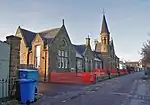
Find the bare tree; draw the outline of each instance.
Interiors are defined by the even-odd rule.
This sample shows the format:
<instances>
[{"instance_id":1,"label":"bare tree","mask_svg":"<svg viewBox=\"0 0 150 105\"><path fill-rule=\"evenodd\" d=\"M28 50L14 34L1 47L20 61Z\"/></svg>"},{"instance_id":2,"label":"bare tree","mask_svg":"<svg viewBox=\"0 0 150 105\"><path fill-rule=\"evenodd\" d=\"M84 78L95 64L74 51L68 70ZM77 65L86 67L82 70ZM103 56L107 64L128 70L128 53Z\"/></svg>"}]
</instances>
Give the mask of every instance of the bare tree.
<instances>
[{"instance_id":1,"label":"bare tree","mask_svg":"<svg viewBox=\"0 0 150 105\"><path fill-rule=\"evenodd\" d=\"M147 40L147 42L143 44L143 46L141 50L142 59L142 63L145 65L149 65L150 63L150 40Z\"/></svg>"}]
</instances>

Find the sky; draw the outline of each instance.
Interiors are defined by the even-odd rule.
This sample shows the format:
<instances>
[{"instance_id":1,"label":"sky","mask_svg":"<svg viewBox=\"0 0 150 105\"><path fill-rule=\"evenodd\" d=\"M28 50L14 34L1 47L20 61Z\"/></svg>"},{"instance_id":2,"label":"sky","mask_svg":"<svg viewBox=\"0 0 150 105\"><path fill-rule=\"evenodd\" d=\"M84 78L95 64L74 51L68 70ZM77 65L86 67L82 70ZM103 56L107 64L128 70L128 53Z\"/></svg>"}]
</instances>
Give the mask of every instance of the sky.
<instances>
[{"instance_id":1,"label":"sky","mask_svg":"<svg viewBox=\"0 0 150 105\"><path fill-rule=\"evenodd\" d=\"M97 39L100 41L100 33L102 21L102 12L104 7L107 23L109 28L110 34L114 41L115 51L118 57L121 59L132 61L139 60L140 58L140 54L141 48L143 44L146 40L150 39L149 32L150 34L150 12L149 14L150 6L150 0L1 0L0 7L0 40L5 40L6 35L14 35L16 31L18 26L20 26L23 28L28 29L34 32L37 32L53 28L61 27L62 23L62 19L65 19L65 25L72 43L77 44L85 44L85 39L90 32L91 45L94 50L94 40Z\"/></svg>"}]
</instances>

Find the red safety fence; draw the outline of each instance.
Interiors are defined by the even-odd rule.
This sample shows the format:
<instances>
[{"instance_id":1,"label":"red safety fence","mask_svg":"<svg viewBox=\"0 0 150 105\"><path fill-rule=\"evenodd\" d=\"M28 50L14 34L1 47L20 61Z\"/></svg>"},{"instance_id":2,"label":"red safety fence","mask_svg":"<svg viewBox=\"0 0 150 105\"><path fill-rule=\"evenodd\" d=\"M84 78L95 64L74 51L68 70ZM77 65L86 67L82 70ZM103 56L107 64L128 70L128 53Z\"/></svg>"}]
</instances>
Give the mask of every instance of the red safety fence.
<instances>
[{"instance_id":1,"label":"red safety fence","mask_svg":"<svg viewBox=\"0 0 150 105\"><path fill-rule=\"evenodd\" d=\"M61 83L65 83L80 84L88 84L96 81L96 78L94 73L92 72L77 72L79 73L73 72L51 72L50 75L49 81L52 82Z\"/></svg>"},{"instance_id":2,"label":"red safety fence","mask_svg":"<svg viewBox=\"0 0 150 105\"><path fill-rule=\"evenodd\" d=\"M108 75L108 70L106 69L94 69L93 71L96 75L97 76L104 76ZM111 75L118 75L118 73L116 69L111 69L110 72Z\"/></svg>"},{"instance_id":3,"label":"red safety fence","mask_svg":"<svg viewBox=\"0 0 150 105\"><path fill-rule=\"evenodd\" d=\"M120 69L120 72L123 73L127 73L129 71L126 69Z\"/></svg>"},{"instance_id":4,"label":"red safety fence","mask_svg":"<svg viewBox=\"0 0 150 105\"><path fill-rule=\"evenodd\" d=\"M49 81L52 82L62 83L66 83L81 84L87 84L91 83L96 82L96 77L104 76L108 76L108 70L106 69L93 69L92 72L77 72L79 73L73 72L51 72L50 75ZM118 73L116 69L111 69L110 72L111 75L118 75ZM120 72L122 74L128 73L128 70L126 69L121 69Z\"/></svg>"},{"instance_id":5,"label":"red safety fence","mask_svg":"<svg viewBox=\"0 0 150 105\"><path fill-rule=\"evenodd\" d=\"M108 72L104 69L93 69L92 72L97 76L105 76L107 73Z\"/></svg>"},{"instance_id":6,"label":"red safety fence","mask_svg":"<svg viewBox=\"0 0 150 105\"><path fill-rule=\"evenodd\" d=\"M115 69L111 69L110 71L111 75L118 75L118 71Z\"/></svg>"}]
</instances>

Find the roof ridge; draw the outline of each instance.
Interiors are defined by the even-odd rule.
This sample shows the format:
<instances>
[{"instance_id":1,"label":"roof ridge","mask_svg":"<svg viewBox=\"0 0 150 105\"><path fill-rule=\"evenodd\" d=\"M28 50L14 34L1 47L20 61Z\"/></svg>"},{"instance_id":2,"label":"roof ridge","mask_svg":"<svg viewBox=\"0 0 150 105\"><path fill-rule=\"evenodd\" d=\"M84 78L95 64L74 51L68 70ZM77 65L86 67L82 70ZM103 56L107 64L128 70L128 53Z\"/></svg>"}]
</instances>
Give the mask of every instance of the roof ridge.
<instances>
[{"instance_id":1,"label":"roof ridge","mask_svg":"<svg viewBox=\"0 0 150 105\"><path fill-rule=\"evenodd\" d=\"M38 32L36 33L42 33L46 32L57 29L61 29L59 28L52 28L50 29L49 29Z\"/></svg>"},{"instance_id":2,"label":"roof ridge","mask_svg":"<svg viewBox=\"0 0 150 105\"><path fill-rule=\"evenodd\" d=\"M34 33L36 34L37 33L30 30L20 27L21 30L23 30Z\"/></svg>"}]
</instances>

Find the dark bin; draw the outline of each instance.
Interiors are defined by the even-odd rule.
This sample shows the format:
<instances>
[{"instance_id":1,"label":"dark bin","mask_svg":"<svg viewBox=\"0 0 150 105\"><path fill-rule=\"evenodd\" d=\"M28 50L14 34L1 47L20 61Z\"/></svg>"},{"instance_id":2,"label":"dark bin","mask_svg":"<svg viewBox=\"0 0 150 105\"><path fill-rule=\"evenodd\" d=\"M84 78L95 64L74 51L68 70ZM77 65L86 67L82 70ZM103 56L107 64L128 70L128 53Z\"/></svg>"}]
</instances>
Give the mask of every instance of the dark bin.
<instances>
[{"instance_id":1,"label":"dark bin","mask_svg":"<svg viewBox=\"0 0 150 105\"><path fill-rule=\"evenodd\" d=\"M16 86L17 86L16 89L16 99L20 101L21 101L22 104L27 104L25 103L33 102L35 99L35 86L34 85L36 81L31 79L20 79L15 82L17 83Z\"/></svg>"}]
</instances>

